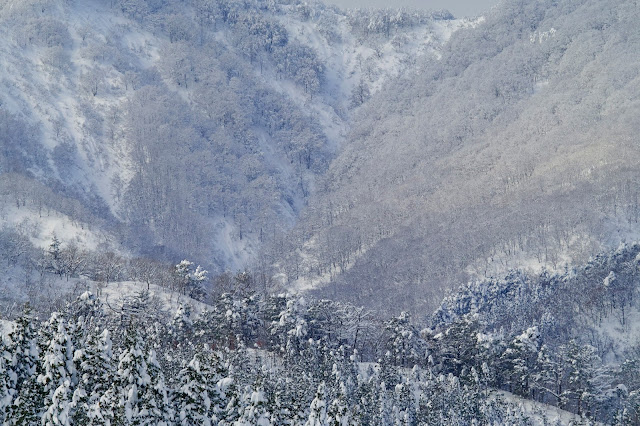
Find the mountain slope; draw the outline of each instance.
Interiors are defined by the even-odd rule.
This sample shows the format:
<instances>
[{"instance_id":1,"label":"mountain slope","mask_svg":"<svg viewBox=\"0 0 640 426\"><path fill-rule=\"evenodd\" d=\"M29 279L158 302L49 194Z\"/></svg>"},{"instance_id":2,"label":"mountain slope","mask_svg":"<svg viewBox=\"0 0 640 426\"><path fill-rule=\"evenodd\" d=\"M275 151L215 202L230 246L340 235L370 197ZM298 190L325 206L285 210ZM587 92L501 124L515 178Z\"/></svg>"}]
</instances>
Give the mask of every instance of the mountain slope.
<instances>
[{"instance_id":1,"label":"mountain slope","mask_svg":"<svg viewBox=\"0 0 640 426\"><path fill-rule=\"evenodd\" d=\"M440 61L423 64L419 72L389 86L360 111L346 147L332 163L316 199L291 239L295 248L282 265L288 279L300 288L322 288L321 293L362 301L382 309L432 310L449 287L474 275L493 276L517 265L556 268L566 261L580 261L599 248L637 234L638 207L637 190L639 152L635 141L638 130L638 47L637 8L625 2L579 1L505 2L495 8L482 25L456 32L444 47Z\"/></svg>"},{"instance_id":2,"label":"mountain slope","mask_svg":"<svg viewBox=\"0 0 640 426\"><path fill-rule=\"evenodd\" d=\"M433 14L407 11L342 11L318 3L311 7L302 2L170 1L111 1L5 0L0 2L1 104L2 135L1 173L14 172L61 196L63 206L46 206L86 225L100 223L98 231L107 235L112 249L163 258L195 258L217 270L245 268L264 244L291 226L315 189L315 180L325 172L350 125L351 111L414 63L416 57L437 55L440 46L464 21L455 21L446 12ZM21 206L39 223L36 205L43 205L39 189L22 198ZM7 205L17 192L7 183L2 187ZM87 214L76 218L67 204L80 204Z\"/></svg>"}]
</instances>

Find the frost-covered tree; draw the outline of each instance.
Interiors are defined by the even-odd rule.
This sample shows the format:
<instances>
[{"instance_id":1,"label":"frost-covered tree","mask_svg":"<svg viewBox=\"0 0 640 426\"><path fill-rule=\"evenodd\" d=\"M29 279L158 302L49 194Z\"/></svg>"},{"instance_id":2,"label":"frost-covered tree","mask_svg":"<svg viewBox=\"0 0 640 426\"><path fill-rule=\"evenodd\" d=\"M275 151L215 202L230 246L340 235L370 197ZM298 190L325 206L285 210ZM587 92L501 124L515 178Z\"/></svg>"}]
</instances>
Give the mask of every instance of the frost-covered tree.
<instances>
[{"instance_id":1,"label":"frost-covered tree","mask_svg":"<svg viewBox=\"0 0 640 426\"><path fill-rule=\"evenodd\" d=\"M37 321L32 315L32 310L29 304L25 304L22 315L16 321L13 329L9 334L5 353L7 357L6 362L6 369L8 373L10 388L15 390L14 398L21 389L24 383L35 375L39 364L39 348L37 342Z\"/></svg>"},{"instance_id":2,"label":"frost-covered tree","mask_svg":"<svg viewBox=\"0 0 640 426\"><path fill-rule=\"evenodd\" d=\"M208 272L199 265L194 268L194 263L187 260L184 260L175 266L175 273L179 288L182 293L191 297L197 300L203 300L206 292L204 286L204 284L208 278L207 276Z\"/></svg>"},{"instance_id":3,"label":"frost-covered tree","mask_svg":"<svg viewBox=\"0 0 640 426\"><path fill-rule=\"evenodd\" d=\"M236 424L240 426L247 426L252 425L263 426L267 426L271 424L270 421L271 416L267 398L264 389L261 384L261 380L259 377L258 379L251 388L245 395L246 400L240 417L237 421Z\"/></svg>"},{"instance_id":4,"label":"frost-covered tree","mask_svg":"<svg viewBox=\"0 0 640 426\"><path fill-rule=\"evenodd\" d=\"M327 424L327 411L326 390L326 386L323 381L318 387L314 398L310 406L309 416L304 426L323 426Z\"/></svg>"},{"instance_id":5,"label":"frost-covered tree","mask_svg":"<svg viewBox=\"0 0 640 426\"><path fill-rule=\"evenodd\" d=\"M36 320L32 315L31 307L27 304L24 308L22 316L17 319L13 330L9 335L8 351L11 357L8 365L10 369L9 376L11 387L15 390L11 404L6 409L5 422L11 425L34 424L40 424L43 413L45 394L44 389L37 379L41 372L40 353L37 334L38 332Z\"/></svg>"},{"instance_id":6,"label":"frost-covered tree","mask_svg":"<svg viewBox=\"0 0 640 426\"><path fill-rule=\"evenodd\" d=\"M333 426L349 426L351 418L348 404L347 389L344 383L340 382L338 385L338 390L335 397L330 404L327 411L327 424Z\"/></svg>"},{"instance_id":7,"label":"frost-covered tree","mask_svg":"<svg viewBox=\"0 0 640 426\"><path fill-rule=\"evenodd\" d=\"M277 343L281 351L287 355L295 357L306 343L307 328L306 311L306 301L301 297L288 295L286 298L286 306L280 313L277 321L273 321L270 328L270 332L273 337L277 336Z\"/></svg>"},{"instance_id":8,"label":"frost-covered tree","mask_svg":"<svg viewBox=\"0 0 640 426\"><path fill-rule=\"evenodd\" d=\"M69 329L69 325L64 317L60 314L54 312L47 326L51 329L49 341L45 343L45 349L43 353L42 373L38 376L37 380L42 386L44 394L44 412L43 422L48 425L71 425L72 396L77 382L77 373L73 360L75 348L71 336L74 332Z\"/></svg>"},{"instance_id":9,"label":"frost-covered tree","mask_svg":"<svg viewBox=\"0 0 640 426\"><path fill-rule=\"evenodd\" d=\"M178 385L177 389L174 393L172 402L176 413L176 420L184 425L197 424L214 424L225 417L225 410L228 402L226 392L230 383L228 378L226 369L222 364L222 360L213 352L205 348L198 351L186 367L181 370L177 381Z\"/></svg>"},{"instance_id":10,"label":"frost-covered tree","mask_svg":"<svg viewBox=\"0 0 640 426\"><path fill-rule=\"evenodd\" d=\"M504 385L508 385L511 391L524 396L529 396L531 390L536 364L540 350L539 332L536 326L528 329L523 333L515 337L501 356L498 368L502 370L502 374L506 375Z\"/></svg>"},{"instance_id":11,"label":"frost-covered tree","mask_svg":"<svg viewBox=\"0 0 640 426\"><path fill-rule=\"evenodd\" d=\"M6 410L12 402L16 391L12 384L11 376L15 374L11 368L12 357L7 348L5 343L4 338L0 337L0 421L4 422Z\"/></svg>"},{"instance_id":12,"label":"frost-covered tree","mask_svg":"<svg viewBox=\"0 0 640 426\"><path fill-rule=\"evenodd\" d=\"M101 332L98 327L90 330L85 346L75 350L74 361L77 366L78 383L72 397L72 421L76 424L82 424L101 425L113 420L112 416L108 411L109 405L108 400L110 396L108 392L114 378L115 368L113 361L112 344L109 331L105 330Z\"/></svg>"},{"instance_id":13,"label":"frost-covered tree","mask_svg":"<svg viewBox=\"0 0 640 426\"><path fill-rule=\"evenodd\" d=\"M143 342L141 337L135 328L130 328L127 333L125 345L119 357L119 361L113 383L111 392L114 396L110 409L113 413L113 417L124 424L133 424L144 422L150 408L146 403L150 402L143 396L150 395L149 388L154 386L149 370Z\"/></svg>"},{"instance_id":14,"label":"frost-covered tree","mask_svg":"<svg viewBox=\"0 0 640 426\"><path fill-rule=\"evenodd\" d=\"M395 364L405 367L412 367L417 364L421 364L425 362L426 350L426 345L415 326L411 325L409 313L403 311L400 316L389 321L385 325L385 329L387 334L386 339L387 339L386 346L390 352Z\"/></svg>"},{"instance_id":15,"label":"frost-covered tree","mask_svg":"<svg viewBox=\"0 0 640 426\"><path fill-rule=\"evenodd\" d=\"M138 415L139 419L135 423L145 425L150 425L167 426L173 423L174 415L168 396L169 390L159 363L156 357L156 353L154 349L150 349L147 353L146 360L147 372L149 379L148 384L139 389L139 398L138 405L140 410Z\"/></svg>"}]
</instances>

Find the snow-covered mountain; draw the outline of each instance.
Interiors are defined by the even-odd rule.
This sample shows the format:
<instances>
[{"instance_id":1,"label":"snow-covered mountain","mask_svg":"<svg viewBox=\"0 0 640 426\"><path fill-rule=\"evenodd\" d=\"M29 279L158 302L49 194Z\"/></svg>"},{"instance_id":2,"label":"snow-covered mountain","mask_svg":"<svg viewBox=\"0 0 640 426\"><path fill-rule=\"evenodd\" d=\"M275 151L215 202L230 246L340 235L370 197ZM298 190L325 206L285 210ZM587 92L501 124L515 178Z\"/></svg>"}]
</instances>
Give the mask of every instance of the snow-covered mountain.
<instances>
[{"instance_id":1,"label":"snow-covered mountain","mask_svg":"<svg viewBox=\"0 0 640 426\"><path fill-rule=\"evenodd\" d=\"M417 313L432 310L451 286L475 277L501 276L511 268L562 269L565 262L579 263L604 246L616 246L620 241L637 237L638 229L638 108L638 8L625 1L507 1L494 8L480 25L455 32L441 51L441 59L420 65L419 70L389 84L357 113L347 142L332 163L301 223L288 239L293 243L286 261L282 261L283 281L302 289L319 288L322 296L343 297L383 309L410 309Z\"/></svg>"},{"instance_id":2,"label":"snow-covered mountain","mask_svg":"<svg viewBox=\"0 0 640 426\"><path fill-rule=\"evenodd\" d=\"M46 249L54 236L93 250L179 262L187 257L215 272L256 267L263 283L339 297L385 309L433 310L448 289L473 277L501 276L512 267L560 269L567 262L579 262L603 247L637 236L637 130L636 9L623 2L505 2L477 20L457 20L445 12L430 13L392 9L343 11L320 3L208 1L28 1L2 2L0 94L2 220L8 230Z\"/></svg>"},{"instance_id":3,"label":"snow-covered mountain","mask_svg":"<svg viewBox=\"0 0 640 426\"><path fill-rule=\"evenodd\" d=\"M0 0L0 423L23 424L151 423L156 424L435 424L638 424L640 420L640 242L639 221L640 41L640 7L627 0L504 0L483 18L455 19L448 13L385 9L344 11L318 3L293 0Z\"/></svg>"},{"instance_id":4,"label":"snow-covered mountain","mask_svg":"<svg viewBox=\"0 0 640 426\"><path fill-rule=\"evenodd\" d=\"M432 13L398 10L345 12L319 3L248 1L122 1L3 0L0 4L0 143L3 149L0 160L3 223L13 227L22 224L33 240L46 247L53 233L86 246L173 260L186 257L197 259L217 270L246 268L266 242L273 243L292 225L315 190L315 180L324 174L350 128L353 110L421 59L434 60L453 31L472 22L454 19L446 12Z\"/></svg>"}]
</instances>

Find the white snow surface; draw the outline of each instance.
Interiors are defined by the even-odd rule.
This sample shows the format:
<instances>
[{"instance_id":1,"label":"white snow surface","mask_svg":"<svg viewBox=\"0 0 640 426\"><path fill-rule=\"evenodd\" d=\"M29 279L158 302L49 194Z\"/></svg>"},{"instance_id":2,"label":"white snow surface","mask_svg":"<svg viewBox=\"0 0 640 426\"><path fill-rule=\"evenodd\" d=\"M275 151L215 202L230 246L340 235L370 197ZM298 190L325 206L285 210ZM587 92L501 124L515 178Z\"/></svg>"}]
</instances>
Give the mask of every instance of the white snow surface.
<instances>
[{"instance_id":1,"label":"white snow surface","mask_svg":"<svg viewBox=\"0 0 640 426\"><path fill-rule=\"evenodd\" d=\"M135 281L111 282L103 286L96 282L89 282L89 290L98 296L99 299L109 306L114 307L120 307L125 299L147 289L147 284ZM195 316L207 309L207 305L182 294L169 290L157 285L151 284L149 289L150 297L160 299L164 309L172 313L176 311L180 305L190 305L192 314Z\"/></svg>"},{"instance_id":2,"label":"white snow surface","mask_svg":"<svg viewBox=\"0 0 640 426\"><path fill-rule=\"evenodd\" d=\"M45 210L41 212L30 206L18 208L14 206L0 205L0 226L8 225L24 232L35 246L42 248L47 248L51 242L54 235L61 241L66 244L73 242L84 248L94 250L100 246L105 247L114 246L113 238L96 227L71 219L67 216L53 210Z\"/></svg>"},{"instance_id":3,"label":"white snow surface","mask_svg":"<svg viewBox=\"0 0 640 426\"><path fill-rule=\"evenodd\" d=\"M493 391L494 396L523 409L526 414L530 417L531 421L534 426L549 424L569 425L572 424L581 424L581 417L577 415L550 405L523 398L505 391ZM595 423L599 425L602 423Z\"/></svg>"}]
</instances>

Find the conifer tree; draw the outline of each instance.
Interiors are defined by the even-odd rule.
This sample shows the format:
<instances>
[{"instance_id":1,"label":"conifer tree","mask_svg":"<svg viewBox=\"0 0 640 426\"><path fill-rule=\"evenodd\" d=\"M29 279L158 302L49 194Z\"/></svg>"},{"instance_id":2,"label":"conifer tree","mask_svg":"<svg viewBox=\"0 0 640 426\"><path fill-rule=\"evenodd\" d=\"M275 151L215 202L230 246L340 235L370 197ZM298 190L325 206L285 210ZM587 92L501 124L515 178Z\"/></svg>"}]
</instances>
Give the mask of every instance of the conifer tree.
<instances>
[{"instance_id":1,"label":"conifer tree","mask_svg":"<svg viewBox=\"0 0 640 426\"><path fill-rule=\"evenodd\" d=\"M58 313L54 313L49 321L50 337L43 354L42 372L38 377L38 382L42 385L45 397L44 404L45 411L43 421L44 425L70 425L70 414L73 389L77 380L73 356L74 348L67 327L67 323L64 317Z\"/></svg>"},{"instance_id":2,"label":"conifer tree","mask_svg":"<svg viewBox=\"0 0 640 426\"><path fill-rule=\"evenodd\" d=\"M323 426L327 424L327 413L326 390L326 386L323 381L318 387L315 397L312 402L310 408L309 416L305 426Z\"/></svg>"},{"instance_id":3,"label":"conifer tree","mask_svg":"<svg viewBox=\"0 0 640 426\"><path fill-rule=\"evenodd\" d=\"M268 402L262 384L262 378L258 376L258 378L250 390L245 394L246 402L241 416L236 423L240 426L269 426L271 416L267 402Z\"/></svg>"},{"instance_id":4,"label":"conifer tree","mask_svg":"<svg viewBox=\"0 0 640 426\"><path fill-rule=\"evenodd\" d=\"M27 425L32 426L41 425L42 419L44 412L44 401L45 395L42 385L38 382L36 373L24 381L12 405L10 406L6 417L5 424L9 426L20 426Z\"/></svg>"},{"instance_id":5,"label":"conifer tree","mask_svg":"<svg viewBox=\"0 0 640 426\"><path fill-rule=\"evenodd\" d=\"M113 395L111 411L116 424L121 424L126 425L135 424L140 422L141 407L139 405L140 397L146 387L150 385L151 378L148 372L147 362L144 353L144 346L141 337L134 328L129 328L126 337L125 347L119 357L119 361L111 392Z\"/></svg>"},{"instance_id":6,"label":"conifer tree","mask_svg":"<svg viewBox=\"0 0 640 426\"><path fill-rule=\"evenodd\" d=\"M168 392L163 373L157 360L155 350L149 349L146 359L147 373L149 379L146 385L140 386L139 391L139 399L138 403L139 409L139 419L135 424L164 426L172 424L173 416L173 411L169 403Z\"/></svg>"},{"instance_id":7,"label":"conifer tree","mask_svg":"<svg viewBox=\"0 0 640 426\"><path fill-rule=\"evenodd\" d=\"M109 403L105 404L104 398L109 398L108 391L112 383L115 371L113 362L112 345L109 331L105 329L102 333L98 327L90 331L85 347L75 350L74 359L78 369L78 384L73 394L72 407L72 419L74 424L100 425L107 424L111 419L107 410Z\"/></svg>"},{"instance_id":8,"label":"conifer tree","mask_svg":"<svg viewBox=\"0 0 640 426\"><path fill-rule=\"evenodd\" d=\"M0 425L4 422L6 411L12 402L15 395L15 390L12 386L11 376L15 374L11 368L11 363L12 357L7 348L3 338L0 335Z\"/></svg>"},{"instance_id":9,"label":"conifer tree","mask_svg":"<svg viewBox=\"0 0 640 426\"><path fill-rule=\"evenodd\" d=\"M226 393L228 389L223 381L226 377L226 371L221 365L219 357L209 350L205 349L198 352L185 368L181 370L178 380L178 388L174 394L173 403L176 413L176 420L182 425L197 424L216 424L219 417L225 417L223 412L226 407Z\"/></svg>"},{"instance_id":10,"label":"conifer tree","mask_svg":"<svg viewBox=\"0 0 640 426\"><path fill-rule=\"evenodd\" d=\"M327 424L333 426L347 426L350 424L350 420L347 396L347 390L345 384L341 382L338 385L338 391L336 396L331 403L327 412Z\"/></svg>"},{"instance_id":11,"label":"conifer tree","mask_svg":"<svg viewBox=\"0 0 640 426\"><path fill-rule=\"evenodd\" d=\"M14 400L6 408L5 422L11 425L39 424L44 402L44 392L37 378L40 373L39 350L37 338L37 329L36 320L32 315L31 307L27 303L24 308L22 316L17 319L13 330L9 335L7 350L10 358L7 363L7 368L10 372L8 377Z\"/></svg>"},{"instance_id":12,"label":"conifer tree","mask_svg":"<svg viewBox=\"0 0 640 426\"><path fill-rule=\"evenodd\" d=\"M37 328L36 319L33 318L30 304L25 304L22 316L17 319L13 331L9 334L7 350L11 358L8 364L8 368L14 372L10 375L11 387L17 391L21 389L23 383L33 375L35 374L39 361L39 349L37 339Z\"/></svg>"}]
</instances>

